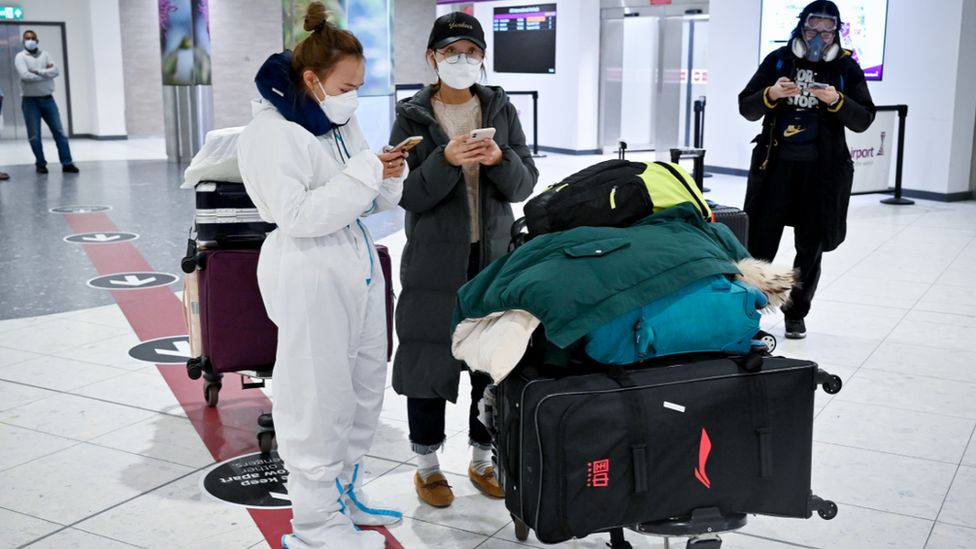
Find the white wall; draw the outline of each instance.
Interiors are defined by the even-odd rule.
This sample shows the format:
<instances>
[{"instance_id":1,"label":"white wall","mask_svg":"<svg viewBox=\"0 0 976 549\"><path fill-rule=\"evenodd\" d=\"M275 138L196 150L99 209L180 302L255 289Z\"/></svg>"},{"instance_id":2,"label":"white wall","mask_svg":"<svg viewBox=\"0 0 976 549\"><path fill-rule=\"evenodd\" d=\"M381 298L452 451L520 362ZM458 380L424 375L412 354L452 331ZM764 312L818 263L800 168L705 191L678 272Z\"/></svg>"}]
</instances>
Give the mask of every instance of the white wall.
<instances>
[{"instance_id":1,"label":"white wall","mask_svg":"<svg viewBox=\"0 0 976 549\"><path fill-rule=\"evenodd\" d=\"M210 0L210 24L212 56L212 72L214 128L245 125L251 120L251 100L259 97L254 81L258 69L271 54L282 51L282 0Z\"/></svg>"},{"instance_id":2,"label":"white wall","mask_svg":"<svg viewBox=\"0 0 976 549\"><path fill-rule=\"evenodd\" d=\"M394 68L396 84L412 84L423 83L427 76L425 58L425 51L430 29L437 14L437 8L433 0L393 0L394 14Z\"/></svg>"},{"instance_id":3,"label":"white wall","mask_svg":"<svg viewBox=\"0 0 976 549\"><path fill-rule=\"evenodd\" d=\"M52 22L62 22L66 23L67 49L70 77L72 122L75 133L109 136L125 135L125 105L122 77L121 37L118 4L109 0L22 0L17 3L24 9L25 21ZM44 43L44 37L40 35L41 48ZM64 85L62 80L55 85Z\"/></svg>"},{"instance_id":4,"label":"white wall","mask_svg":"<svg viewBox=\"0 0 976 549\"><path fill-rule=\"evenodd\" d=\"M598 150L599 62L600 0L557 0L556 45L556 74L528 74L494 73L492 69L493 35L493 15L495 7L529 5L523 0L500 0L475 4L475 14L485 31L488 57L486 61L487 83L500 86L509 91L539 91L539 146L580 151ZM439 5L438 14L444 13L448 7ZM429 27L420 32L429 33Z\"/></svg>"},{"instance_id":5,"label":"white wall","mask_svg":"<svg viewBox=\"0 0 976 549\"><path fill-rule=\"evenodd\" d=\"M164 121L160 49L158 0L118 0L121 22L123 63L124 75L126 127L130 136L164 136Z\"/></svg>"},{"instance_id":6,"label":"white wall","mask_svg":"<svg viewBox=\"0 0 976 549\"><path fill-rule=\"evenodd\" d=\"M910 0L889 0L884 81L868 83L875 104L905 104L909 106L906 126L903 188L942 194L964 192L968 189L976 102L976 64L972 56L976 43L972 30L976 20L976 8L971 0L941 0L937 12L927 5ZM737 96L758 66L760 0L724 0L711 2L709 30L709 88L705 147L709 165L748 170L751 147L750 141L760 130L760 122L750 123L738 115Z\"/></svg>"}]
</instances>

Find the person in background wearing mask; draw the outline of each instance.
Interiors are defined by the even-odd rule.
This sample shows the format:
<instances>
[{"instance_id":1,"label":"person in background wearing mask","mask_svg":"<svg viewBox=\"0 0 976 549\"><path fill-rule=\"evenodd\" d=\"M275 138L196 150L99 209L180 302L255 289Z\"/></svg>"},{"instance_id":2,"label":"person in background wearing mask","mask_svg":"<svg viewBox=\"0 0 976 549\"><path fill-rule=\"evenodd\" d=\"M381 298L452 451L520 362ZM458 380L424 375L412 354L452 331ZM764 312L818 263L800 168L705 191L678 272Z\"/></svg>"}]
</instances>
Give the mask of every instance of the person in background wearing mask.
<instances>
[{"instance_id":1,"label":"person in background wearing mask","mask_svg":"<svg viewBox=\"0 0 976 549\"><path fill-rule=\"evenodd\" d=\"M784 308L786 338L799 339L806 337L805 318L810 310L821 272L822 253L837 248L846 237L846 220L854 169L845 136L845 128L858 132L864 132L873 122L875 110L862 70L849 52L841 47L838 35L842 22L837 6L832 1L818 0L807 5L802 11L789 43L768 55L738 98L740 113L751 122L763 118L762 134L755 137L744 207L750 218L748 245L750 253L758 259L772 261L778 249L785 225L794 227L795 256L794 267L800 271L800 284L791 292L791 302Z\"/></svg>"},{"instance_id":2,"label":"person in background wearing mask","mask_svg":"<svg viewBox=\"0 0 976 549\"><path fill-rule=\"evenodd\" d=\"M526 200L539 179L515 109L501 88L476 85L483 72L485 45L483 30L477 19L460 11L437 18L429 37L427 58L438 74L439 81L398 104L390 143L394 145L413 135L425 138L408 159L411 172L406 180L400 205L406 210L406 242L401 267L402 290L395 315L399 343L394 363L393 388L407 398L410 440L417 456L416 491L423 501L435 507L447 507L455 497L440 470L436 451L445 442L445 401L456 402L462 363L453 358L451 350L451 320L458 289L493 260L507 253L513 219L511 203ZM504 497L490 461L490 435L478 418L478 406L491 377L472 371L469 419L469 442L473 450L468 476L477 488L490 497ZM471 140L472 129L495 128L494 139Z\"/></svg>"},{"instance_id":3,"label":"person in background wearing mask","mask_svg":"<svg viewBox=\"0 0 976 549\"><path fill-rule=\"evenodd\" d=\"M73 164L67 137L63 129L58 108L53 96L54 90L54 80L60 73L49 54L39 48L37 35L33 30L26 30L23 35L24 50L16 54L14 64L21 80L22 92L22 109L30 143L35 159L36 173L44 174L48 173L43 148L41 133L41 119L46 123L54 138L64 173L78 173L79 169Z\"/></svg>"},{"instance_id":4,"label":"person in background wearing mask","mask_svg":"<svg viewBox=\"0 0 976 549\"><path fill-rule=\"evenodd\" d=\"M293 510L292 534L284 536L281 544L288 549L383 549L386 539L378 532L357 529L354 525L387 525L400 521L400 512L373 507L362 490L364 456L371 445L382 405L387 373L387 335L384 278L372 238L358 217L396 207L402 191L406 153L371 153L354 113L358 105L357 90L364 84L365 64L362 44L353 34L328 22L324 4L314 1L308 6L303 28L312 33L291 51L271 55L259 70L255 80L262 99L254 102L254 118L239 137L238 160L245 187L265 221L277 224L262 246L258 268L258 283L269 317L278 327L278 345L273 378L274 396L273 415L279 452L289 472L287 487Z\"/></svg>"}]
</instances>

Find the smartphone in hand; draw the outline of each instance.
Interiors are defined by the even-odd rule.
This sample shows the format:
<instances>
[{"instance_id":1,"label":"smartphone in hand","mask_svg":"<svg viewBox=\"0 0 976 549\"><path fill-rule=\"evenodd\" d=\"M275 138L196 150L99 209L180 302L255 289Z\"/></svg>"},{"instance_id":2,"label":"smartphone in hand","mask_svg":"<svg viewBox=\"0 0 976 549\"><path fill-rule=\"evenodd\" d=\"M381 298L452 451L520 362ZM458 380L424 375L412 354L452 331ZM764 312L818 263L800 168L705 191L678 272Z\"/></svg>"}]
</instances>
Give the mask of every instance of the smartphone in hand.
<instances>
[{"instance_id":1,"label":"smartphone in hand","mask_svg":"<svg viewBox=\"0 0 976 549\"><path fill-rule=\"evenodd\" d=\"M829 84L817 82L812 82L809 86L810 89L826 89L829 85Z\"/></svg>"},{"instance_id":2,"label":"smartphone in hand","mask_svg":"<svg viewBox=\"0 0 976 549\"><path fill-rule=\"evenodd\" d=\"M492 127L487 128L483 128L474 130L470 133L469 138L474 141L478 141L486 139L492 139L496 133L496 129Z\"/></svg>"},{"instance_id":3,"label":"smartphone in hand","mask_svg":"<svg viewBox=\"0 0 976 549\"><path fill-rule=\"evenodd\" d=\"M424 140L423 136L412 136L405 139L394 147L384 146L383 151L386 152L404 152L412 150Z\"/></svg>"}]
</instances>

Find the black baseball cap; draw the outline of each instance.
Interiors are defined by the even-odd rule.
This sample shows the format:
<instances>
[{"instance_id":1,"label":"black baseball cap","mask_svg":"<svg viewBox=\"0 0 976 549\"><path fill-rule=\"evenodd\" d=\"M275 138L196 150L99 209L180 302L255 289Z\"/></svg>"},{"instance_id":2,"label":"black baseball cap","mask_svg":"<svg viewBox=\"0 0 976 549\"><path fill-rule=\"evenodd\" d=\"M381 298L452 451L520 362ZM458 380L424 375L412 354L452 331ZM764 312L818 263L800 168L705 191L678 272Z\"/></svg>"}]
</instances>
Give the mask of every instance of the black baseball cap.
<instances>
[{"instance_id":1,"label":"black baseball cap","mask_svg":"<svg viewBox=\"0 0 976 549\"><path fill-rule=\"evenodd\" d=\"M457 41L468 40L479 46L482 50L486 49L484 34L481 24L476 18L463 12L455 11L442 16L435 20L428 42L428 49L441 49Z\"/></svg>"}]
</instances>

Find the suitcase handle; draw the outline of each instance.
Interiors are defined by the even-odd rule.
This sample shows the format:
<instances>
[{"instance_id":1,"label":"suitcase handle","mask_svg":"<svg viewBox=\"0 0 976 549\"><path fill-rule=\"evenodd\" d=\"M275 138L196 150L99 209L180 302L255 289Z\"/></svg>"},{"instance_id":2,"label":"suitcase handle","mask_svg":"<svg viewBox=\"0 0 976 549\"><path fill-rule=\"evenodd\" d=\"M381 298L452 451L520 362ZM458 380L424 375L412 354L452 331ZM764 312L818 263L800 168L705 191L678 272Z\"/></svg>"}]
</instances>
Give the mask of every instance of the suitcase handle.
<instances>
[{"instance_id":1,"label":"suitcase handle","mask_svg":"<svg viewBox=\"0 0 976 549\"><path fill-rule=\"evenodd\" d=\"M648 490L648 468L647 445L644 434L648 432L648 427L646 423L646 413L643 401L640 398L637 391L621 391L620 395L628 415L627 422L631 446L631 454L634 478L634 494L645 494ZM623 388L634 388L638 386L631 380L627 371L619 365L606 365L606 375Z\"/></svg>"}]
</instances>

